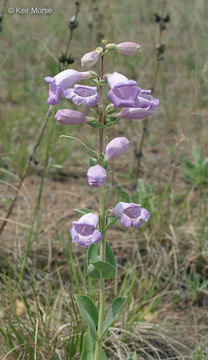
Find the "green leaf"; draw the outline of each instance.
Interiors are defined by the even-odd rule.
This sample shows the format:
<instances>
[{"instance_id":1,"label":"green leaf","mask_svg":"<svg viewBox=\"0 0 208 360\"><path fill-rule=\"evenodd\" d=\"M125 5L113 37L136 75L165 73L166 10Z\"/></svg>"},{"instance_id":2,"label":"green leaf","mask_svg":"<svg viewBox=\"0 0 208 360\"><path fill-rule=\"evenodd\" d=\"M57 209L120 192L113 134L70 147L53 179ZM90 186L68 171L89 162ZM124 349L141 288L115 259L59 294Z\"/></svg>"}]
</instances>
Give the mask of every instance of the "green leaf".
<instances>
[{"instance_id":1,"label":"green leaf","mask_svg":"<svg viewBox=\"0 0 208 360\"><path fill-rule=\"evenodd\" d=\"M107 84L107 80L103 79L102 80L98 80L98 84L101 85L106 85Z\"/></svg>"},{"instance_id":2,"label":"green leaf","mask_svg":"<svg viewBox=\"0 0 208 360\"><path fill-rule=\"evenodd\" d=\"M87 255L88 269L88 275L93 278L96 279L100 279L101 277L100 271L95 267L92 263L101 261L100 260L100 242L96 244L91 244L88 249ZM106 255L105 262L110 264L111 265L116 269L116 262L114 254L108 242L106 242Z\"/></svg>"},{"instance_id":3,"label":"green leaf","mask_svg":"<svg viewBox=\"0 0 208 360\"><path fill-rule=\"evenodd\" d=\"M104 348L101 348L100 355L99 359L102 360L107 360L107 357L104 350L102 349Z\"/></svg>"},{"instance_id":4,"label":"green leaf","mask_svg":"<svg viewBox=\"0 0 208 360\"><path fill-rule=\"evenodd\" d=\"M97 165L97 159L92 157L90 157L89 160L89 166L91 167Z\"/></svg>"},{"instance_id":5,"label":"green leaf","mask_svg":"<svg viewBox=\"0 0 208 360\"><path fill-rule=\"evenodd\" d=\"M81 214L82 215L84 215L90 213L96 213L96 212L90 209L86 208L77 208L73 210Z\"/></svg>"},{"instance_id":6,"label":"green leaf","mask_svg":"<svg viewBox=\"0 0 208 360\"><path fill-rule=\"evenodd\" d=\"M84 337L82 350L80 360L93 360L94 354L95 345L95 341L93 337L89 334L91 333L86 333Z\"/></svg>"},{"instance_id":7,"label":"green leaf","mask_svg":"<svg viewBox=\"0 0 208 360\"><path fill-rule=\"evenodd\" d=\"M107 121L105 125L105 127L109 127L115 125L120 119L116 117L110 116L107 118Z\"/></svg>"},{"instance_id":8,"label":"green leaf","mask_svg":"<svg viewBox=\"0 0 208 360\"><path fill-rule=\"evenodd\" d=\"M76 294L75 297L80 313L83 319L87 324L91 334L95 339L96 337L96 330L98 323L98 311L96 306L90 298L86 295L82 295Z\"/></svg>"},{"instance_id":9,"label":"green leaf","mask_svg":"<svg viewBox=\"0 0 208 360\"><path fill-rule=\"evenodd\" d=\"M94 262L90 263L102 274L102 278L105 279L110 279L114 277L115 277L116 271L116 267L107 262L99 261Z\"/></svg>"},{"instance_id":10,"label":"green leaf","mask_svg":"<svg viewBox=\"0 0 208 360\"><path fill-rule=\"evenodd\" d=\"M112 324L120 314L120 313L124 306L126 301L126 297L119 297L114 300L110 309L104 322L102 338Z\"/></svg>"},{"instance_id":11,"label":"green leaf","mask_svg":"<svg viewBox=\"0 0 208 360\"><path fill-rule=\"evenodd\" d=\"M91 77L94 77L98 78L98 74L94 71L90 71L92 70L88 71L90 72Z\"/></svg>"},{"instance_id":12,"label":"green leaf","mask_svg":"<svg viewBox=\"0 0 208 360\"><path fill-rule=\"evenodd\" d=\"M136 360L136 352L131 352L133 353L130 353L128 360Z\"/></svg>"},{"instance_id":13,"label":"green leaf","mask_svg":"<svg viewBox=\"0 0 208 360\"><path fill-rule=\"evenodd\" d=\"M192 155L196 164L201 164L203 160L202 155L200 149L196 146L195 145L192 151Z\"/></svg>"},{"instance_id":14,"label":"green leaf","mask_svg":"<svg viewBox=\"0 0 208 360\"><path fill-rule=\"evenodd\" d=\"M103 128L104 126L104 124L99 122L95 120L90 120L92 121L88 121L88 124L94 128Z\"/></svg>"},{"instance_id":15,"label":"green leaf","mask_svg":"<svg viewBox=\"0 0 208 360\"><path fill-rule=\"evenodd\" d=\"M89 334L91 333L86 333L84 337L82 350L80 360L92 360L94 359L95 345L95 339ZM102 347L101 349L99 359L102 360L107 360L107 357Z\"/></svg>"},{"instance_id":16,"label":"green leaf","mask_svg":"<svg viewBox=\"0 0 208 360\"><path fill-rule=\"evenodd\" d=\"M114 216L108 216L107 221L107 226L106 224L105 230L108 230L110 228L117 222L118 218Z\"/></svg>"}]
</instances>

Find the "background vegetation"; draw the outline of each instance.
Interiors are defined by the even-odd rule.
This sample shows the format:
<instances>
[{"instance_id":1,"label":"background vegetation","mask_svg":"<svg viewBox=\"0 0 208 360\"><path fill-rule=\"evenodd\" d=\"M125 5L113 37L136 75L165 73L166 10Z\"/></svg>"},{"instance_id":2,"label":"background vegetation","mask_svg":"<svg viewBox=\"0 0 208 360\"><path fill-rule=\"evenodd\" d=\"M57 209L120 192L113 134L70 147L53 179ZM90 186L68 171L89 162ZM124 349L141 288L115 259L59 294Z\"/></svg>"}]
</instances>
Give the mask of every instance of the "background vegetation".
<instances>
[{"instance_id":1,"label":"background vegetation","mask_svg":"<svg viewBox=\"0 0 208 360\"><path fill-rule=\"evenodd\" d=\"M208 28L208 4L206 0L161 0L82 1L78 18L78 28L74 31L70 51L75 58L72 68L80 69L80 57L100 44L102 37L111 42L134 41L140 43L143 52L138 57L110 56L105 64L106 71L116 70L137 81L142 88L148 89L153 85L158 64L156 47L160 40L166 49L160 64L154 93L160 100L160 105L149 121L148 132L145 137L140 173L135 175L137 160L134 155L135 143L140 143L143 129L143 122L121 120L113 129L109 128L106 135L110 140L115 135L126 135L132 144L131 150L112 162L112 168L117 170L106 186L106 202L112 207L118 200L139 202L151 212L151 221L136 231L127 231L116 224L110 232L109 241L116 252L119 268L116 284L108 280L107 285L109 300L114 292L128 296L126 311L107 335L105 346L109 359L187 359L208 360L208 318L207 314L208 298L208 230L207 226L208 170L207 76L208 72L207 38ZM96 136L92 128L75 126L65 127L57 125L53 117L57 107L55 106L27 176L19 193L15 207L1 236L0 249L0 360L11 359L58 359L79 359L80 339L85 332L74 301L73 293L84 293L90 287L90 296L97 297L97 283L87 278L84 262L86 251L70 243L69 228L77 215L72 209L83 207L96 209L98 202L95 191L87 186L86 173L88 168L87 159L76 142L58 138L62 134L77 136L91 147L96 146ZM0 220L3 221L32 148L36 141L47 110L48 85L43 80L45 76L54 76L59 70L58 58L64 51L69 32L68 24L75 11L74 1L45 1L43 6L54 9L52 15L9 15L6 10L10 6L28 7L32 6L43 7L42 1L18 0L18 5L8 0L2 24L0 62L0 175ZM155 20L155 14L171 15L161 39L158 24ZM72 106L67 100L61 99L62 108Z\"/></svg>"}]
</instances>

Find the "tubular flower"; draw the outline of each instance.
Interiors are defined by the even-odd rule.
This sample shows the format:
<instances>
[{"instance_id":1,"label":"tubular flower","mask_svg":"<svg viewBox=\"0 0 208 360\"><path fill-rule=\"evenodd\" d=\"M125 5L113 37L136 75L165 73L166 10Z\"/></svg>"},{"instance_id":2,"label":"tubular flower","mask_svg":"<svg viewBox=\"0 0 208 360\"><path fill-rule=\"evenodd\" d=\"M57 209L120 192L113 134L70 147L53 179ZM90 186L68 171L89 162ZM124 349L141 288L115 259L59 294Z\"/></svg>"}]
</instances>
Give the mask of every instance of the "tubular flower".
<instances>
[{"instance_id":1,"label":"tubular flower","mask_svg":"<svg viewBox=\"0 0 208 360\"><path fill-rule=\"evenodd\" d=\"M55 116L54 116L57 122L62 125L68 125L84 123L86 119L85 115L82 113L81 112L68 109L61 109L56 112Z\"/></svg>"},{"instance_id":2,"label":"tubular flower","mask_svg":"<svg viewBox=\"0 0 208 360\"><path fill-rule=\"evenodd\" d=\"M125 137L116 137L107 145L105 153L105 160L107 160L115 158L119 156L128 149L129 145L129 142L127 138Z\"/></svg>"},{"instance_id":3,"label":"tubular flower","mask_svg":"<svg viewBox=\"0 0 208 360\"><path fill-rule=\"evenodd\" d=\"M54 77L45 77L44 79L48 84L49 82L49 96L47 102L51 105L57 105L64 91L72 86L77 82L86 78L90 77L90 72L80 72L72 69L68 69L61 72Z\"/></svg>"},{"instance_id":4,"label":"tubular flower","mask_svg":"<svg viewBox=\"0 0 208 360\"><path fill-rule=\"evenodd\" d=\"M150 214L145 208L140 208L142 207L138 204L132 203L121 202L117 204L113 210L114 215L119 218L120 218L121 224L126 227L128 227L132 225L135 229L141 226L143 221L147 222L149 220Z\"/></svg>"},{"instance_id":5,"label":"tubular flower","mask_svg":"<svg viewBox=\"0 0 208 360\"><path fill-rule=\"evenodd\" d=\"M99 59L99 52L95 50L85 54L81 59L81 66L85 66L89 68L90 68L94 65L96 64Z\"/></svg>"},{"instance_id":6,"label":"tubular flower","mask_svg":"<svg viewBox=\"0 0 208 360\"><path fill-rule=\"evenodd\" d=\"M124 107L135 107L136 105L136 101L137 97L139 94L141 89L137 86L136 85L136 81L130 80L126 77L119 73L115 72L112 74L108 75L107 80L108 78L108 85L109 85L111 89L108 93L108 96L112 103L117 107L119 106Z\"/></svg>"},{"instance_id":7,"label":"tubular flower","mask_svg":"<svg viewBox=\"0 0 208 360\"><path fill-rule=\"evenodd\" d=\"M92 234L96 228L98 223L99 218L98 215L92 213L88 213L84 215L77 221L74 221L73 224L74 228L76 231L78 233L84 236L88 236Z\"/></svg>"},{"instance_id":8,"label":"tubular flower","mask_svg":"<svg viewBox=\"0 0 208 360\"><path fill-rule=\"evenodd\" d=\"M99 95L96 87L87 86L81 85L76 84L73 89L68 89L64 92L64 96L68 99L72 99L72 100L75 105L79 105L81 104L89 106L94 106L98 103L99 99Z\"/></svg>"},{"instance_id":9,"label":"tubular flower","mask_svg":"<svg viewBox=\"0 0 208 360\"><path fill-rule=\"evenodd\" d=\"M88 214L82 216L77 222L73 222L73 225L70 231L72 239L72 242L77 242L79 246L83 247L87 247L91 244L89 243L94 243L94 244L100 241L103 237L101 232L97 229L96 228L98 223L98 219L99 219L98 215L92 213L88 213Z\"/></svg>"},{"instance_id":10,"label":"tubular flower","mask_svg":"<svg viewBox=\"0 0 208 360\"><path fill-rule=\"evenodd\" d=\"M87 175L88 178L88 182L90 186L98 187L102 186L106 179L106 170L98 164L98 165L93 166L89 168Z\"/></svg>"},{"instance_id":11,"label":"tubular flower","mask_svg":"<svg viewBox=\"0 0 208 360\"><path fill-rule=\"evenodd\" d=\"M150 116L156 109L159 103L158 99L151 96L151 90L141 90L136 100L136 107L132 108L126 108L121 110L120 113L116 114L118 117L126 119L139 119L141 120L146 118Z\"/></svg>"},{"instance_id":12,"label":"tubular flower","mask_svg":"<svg viewBox=\"0 0 208 360\"><path fill-rule=\"evenodd\" d=\"M136 43L132 42L123 42L117 45L117 51L122 54L133 56L137 54L138 53L140 49L140 45Z\"/></svg>"}]
</instances>

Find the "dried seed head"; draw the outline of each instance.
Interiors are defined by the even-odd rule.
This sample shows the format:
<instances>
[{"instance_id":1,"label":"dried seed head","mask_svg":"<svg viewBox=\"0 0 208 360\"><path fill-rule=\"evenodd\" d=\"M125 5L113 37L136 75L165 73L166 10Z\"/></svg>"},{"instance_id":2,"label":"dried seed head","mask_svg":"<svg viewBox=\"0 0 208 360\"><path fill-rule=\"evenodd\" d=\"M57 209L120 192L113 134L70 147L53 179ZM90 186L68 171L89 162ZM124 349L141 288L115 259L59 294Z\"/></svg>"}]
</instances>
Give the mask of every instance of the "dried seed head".
<instances>
[{"instance_id":1,"label":"dried seed head","mask_svg":"<svg viewBox=\"0 0 208 360\"><path fill-rule=\"evenodd\" d=\"M164 17L163 21L164 19L164 23L165 21L166 23L170 22L170 15L168 14Z\"/></svg>"},{"instance_id":2,"label":"dried seed head","mask_svg":"<svg viewBox=\"0 0 208 360\"><path fill-rule=\"evenodd\" d=\"M78 26L78 22L75 16L74 16L70 19L69 26L70 30L73 30L77 28Z\"/></svg>"},{"instance_id":3,"label":"dried seed head","mask_svg":"<svg viewBox=\"0 0 208 360\"><path fill-rule=\"evenodd\" d=\"M165 45L166 44L157 44L156 49L157 47L157 49L160 54L164 53L166 48Z\"/></svg>"},{"instance_id":4,"label":"dried seed head","mask_svg":"<svg viewBox=\"0 0 208 360\"><path fill-rule=\"evenodd\" d=\"M161 20L161 18L159 14L155 13L154 12L154 16L155 22L160 22Z\"/></svg>"}]
</instances>

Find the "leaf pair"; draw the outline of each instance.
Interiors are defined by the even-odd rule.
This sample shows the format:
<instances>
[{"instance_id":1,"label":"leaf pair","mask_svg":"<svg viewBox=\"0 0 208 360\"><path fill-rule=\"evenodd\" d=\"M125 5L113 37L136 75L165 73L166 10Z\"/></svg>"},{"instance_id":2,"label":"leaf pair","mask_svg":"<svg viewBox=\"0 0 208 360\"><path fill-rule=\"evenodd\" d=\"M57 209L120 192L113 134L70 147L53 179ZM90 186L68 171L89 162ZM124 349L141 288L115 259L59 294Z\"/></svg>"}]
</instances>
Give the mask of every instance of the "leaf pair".
<instances>
[{"instance_id":1,"label":"leaf pair","mask_svg":"<svg viewBox=\"0 0 208 360\"><path fill-rule=\"evenodd\" d=\"M95 343L97 338L98 316L98 310L96 306L90 298L86 295L81 295L77 294L75 296L80 313L83 319L86 323L88 327L89 331L84 337L83 346L82 352L80 360L93 360L93 356L95 348ZM101 341L103 337L106 333L110 327L120 314L120 313L124 306L126 301L126 297L117 297L113 302L107 315L103 325L103 331L100 340ZM104 350L102 349L100 357L101 360L107 359Z\"/></svg>"}]
</instances>

